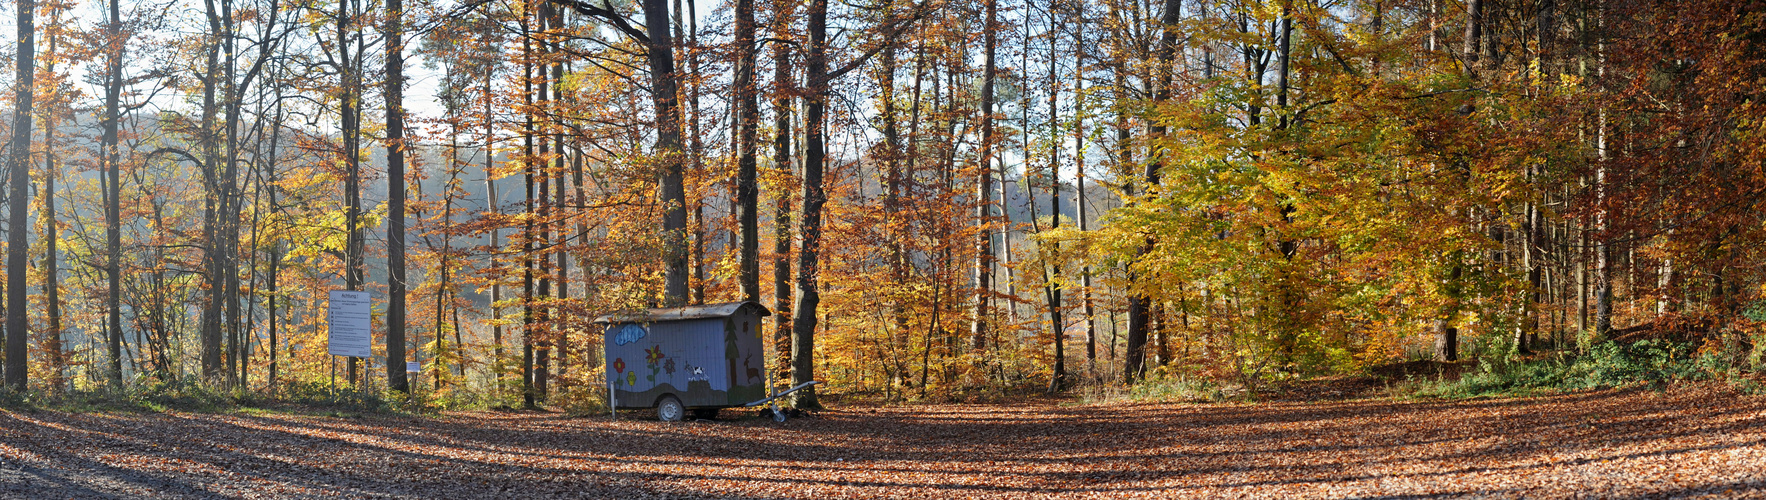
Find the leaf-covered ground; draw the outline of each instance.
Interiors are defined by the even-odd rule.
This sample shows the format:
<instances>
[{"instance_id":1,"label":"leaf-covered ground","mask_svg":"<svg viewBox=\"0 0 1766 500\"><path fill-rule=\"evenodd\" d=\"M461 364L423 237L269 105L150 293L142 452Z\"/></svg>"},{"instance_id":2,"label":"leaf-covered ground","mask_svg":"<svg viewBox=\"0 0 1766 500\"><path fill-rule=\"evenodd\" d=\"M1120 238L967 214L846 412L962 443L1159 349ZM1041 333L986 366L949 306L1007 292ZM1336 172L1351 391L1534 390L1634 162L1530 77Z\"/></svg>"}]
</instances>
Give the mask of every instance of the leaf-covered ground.
<instances>
[{"instance_id":1,"label":"leaf-covered ground","mask_svg":"<svg viewBox=\"0 0 1766 500\"><path fill-rule=\"evenodd\" d=\"M811 498L1440 497L1766 497L1766 398L1740 396L1715 385L1654 391L1626 390L1521 399L1427 402L1376 400L1246 404L966 405L844 408L781 424L726 410L725 420L667 424L644 419L570 418L548 413L465 413L436 418L345 418L281 414L73 414L54 412L0 412L0 496L39 498L165 497L618 498L676 497Z\"/></svg>"}]
</instances>

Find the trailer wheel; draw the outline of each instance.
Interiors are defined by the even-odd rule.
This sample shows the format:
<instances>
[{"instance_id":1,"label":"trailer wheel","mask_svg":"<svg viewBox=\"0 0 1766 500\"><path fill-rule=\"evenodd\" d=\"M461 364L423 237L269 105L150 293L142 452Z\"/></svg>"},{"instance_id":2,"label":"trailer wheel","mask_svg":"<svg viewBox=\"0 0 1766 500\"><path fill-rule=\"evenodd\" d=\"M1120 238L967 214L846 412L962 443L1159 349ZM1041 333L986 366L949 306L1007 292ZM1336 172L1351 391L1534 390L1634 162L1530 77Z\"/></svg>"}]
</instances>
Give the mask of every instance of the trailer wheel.
<instances>
[{"instance_id":1,"label":"trailer wheel","mask_svg":"<svg viewBox=\"0 0 1766 500\"><path fill-rule=\"evenodd\" d=\"M681 421L686 410L679 399L672 395L665 395L657 402L657 415L659 420L667 422L676 422Z\"/></svg>"}]
</instances>

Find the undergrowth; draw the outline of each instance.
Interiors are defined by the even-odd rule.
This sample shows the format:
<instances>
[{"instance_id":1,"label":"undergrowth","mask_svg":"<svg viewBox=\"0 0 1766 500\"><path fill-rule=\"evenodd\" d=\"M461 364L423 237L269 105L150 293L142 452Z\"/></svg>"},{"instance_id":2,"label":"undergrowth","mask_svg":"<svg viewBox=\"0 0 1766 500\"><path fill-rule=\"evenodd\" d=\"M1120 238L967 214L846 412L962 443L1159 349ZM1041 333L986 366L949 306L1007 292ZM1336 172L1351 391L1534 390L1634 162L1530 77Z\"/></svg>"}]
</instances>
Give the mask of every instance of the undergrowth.
<instances>
[{"instance_id":1,"label":"undergrowth","mask_svg":"<svg viewBox=\"0 0 1766 500\"><path fill-rule=\"evenodd\" d=\"M1220 402L1242 397L1247 393L1241 385L1223 383L1199 377L1168 371L1160 367L1148 371L1146 376L1139 382L1131 385L1125 385L1118 382L1108 382L1083 385L1077 388L1078 402L1088 404L1131 401L1136 402Z\"/></svg>"},{"instance_id":2,"label":"undergrowth","mask_svg":"<svg viewBox=\"0 0 1766 500\"><path fill-rule=\"evenodd\" d=\"M339 388L320 383L285 383L267 388L249 389L212 385L186 380L168 380L140 377L120 386L102 385L91 388L54 391L38 389L22 392L0 389L0 408L19 410L49 410L75 412L129 411L152 412L180 411L191 412L223 412L255 409L320 411L334 414L407 412L417 409L403 403L400 394Z\"/></svg>"},{"instance_id":3,"label":"undergrowth","mask_svg":"<svg viewBox=\"0 0 1766 500\"><path fill-rule=\"evenodd\" d=\"M1642 340L1629 345L1610 341L1593 346L1585 353L1562 353L1528 361L1514 361L1504 356L1487 356L1480 359L1478 368L1456 379L1436 378L1408 378L1394 384L1390 392L1397 397L1465 398L1491 396L1513 396L1623 387L1639 385L1660 389L1676 381L1708 380L1726 376L1731 370L1722 356L1711 353L1701 353L1693 345L1662 340Z\"/></svg>"},{"instance_id":4,"label":"undergrowth","mask_svg":"<svg viewBox=\"0 0 1766 500\"><path fill-rule=\"evenodd\" d=\"M189 379L164 380L144 375L126 381L121 387L104 384L53 391L35 387L28 391L16 392L0 387L0 409L31 411L40 410L75 412L159 412L174 411L204 413L253 412L261 411L346 416L369 414L433 415L445 411L474 410L516 410L524 407L518 388L505 387L500 390L463 390L459 388L412 384L413 393L332 385L324 380L285 380L272 385L247 389L199 382ZM605 391L596 387L574 386L558 388L539 405L576 416L606 414Z\"/></svg>"},{"instance_id":5,"label":"undergrowth","mask_svg":"<svg viewBox=\"0 0 1766 500\"><path fill-rule=\"evenodd\" d=\"M1732 366L1730 359L1738 359L1708 346L1701 350L1697 344L1652 339L1626 343L1612 341L1596 344L1582 352L1565 351L1533 358L1516 358L1500 345L1482 350L1476 367L1456 377L1451 373L1409 375L1388 385L1385 393L1394 398L1436 398L1451 399L1522 396L1614 388L1643 387L1659 391L1678 382L1721 380L1743 394L1766 395L1766 377L1761 376L1759 362L1741 362L1742 366ZM1166 370L1162 367L1150 370L1141 382L1129 385L1107 382L1086 384L1076 388L1078 404L1117 402L1218 402L1256 398L1240 384Z\"/></svg>"}]
</instances>

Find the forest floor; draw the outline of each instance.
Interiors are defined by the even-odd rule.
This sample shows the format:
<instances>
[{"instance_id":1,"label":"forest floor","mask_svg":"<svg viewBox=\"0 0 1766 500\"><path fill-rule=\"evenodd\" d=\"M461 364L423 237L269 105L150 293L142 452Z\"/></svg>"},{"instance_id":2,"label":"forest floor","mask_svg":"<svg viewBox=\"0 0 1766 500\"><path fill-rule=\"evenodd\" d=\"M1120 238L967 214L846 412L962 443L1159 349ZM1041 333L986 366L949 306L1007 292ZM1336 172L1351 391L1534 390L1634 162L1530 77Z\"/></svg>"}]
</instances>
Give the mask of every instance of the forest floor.
<instances>
[{"instance_id":1,"label":"forest floor","mask_svg":"<svg viewBox=\"0 0 1766 500\"><path fill-rule=\"evenodd\" d=\"M71 413L51 411L0 411L0 497L59 498L211 497L538 498L935 498L1500 497L1553 498L1766 497L1766 397L1740 396L1723 385L1710 383L1521 398L1448 401L1363 399L1206 404L1120 403L1081 405L1057 399L1016 404L846 406L780 424L728 409L721 420L662 424L637 411L617 421L540 412L473 412L430 417L383 416L339 417L280 412L186 413Z\"/></svg>"}]
</instances>

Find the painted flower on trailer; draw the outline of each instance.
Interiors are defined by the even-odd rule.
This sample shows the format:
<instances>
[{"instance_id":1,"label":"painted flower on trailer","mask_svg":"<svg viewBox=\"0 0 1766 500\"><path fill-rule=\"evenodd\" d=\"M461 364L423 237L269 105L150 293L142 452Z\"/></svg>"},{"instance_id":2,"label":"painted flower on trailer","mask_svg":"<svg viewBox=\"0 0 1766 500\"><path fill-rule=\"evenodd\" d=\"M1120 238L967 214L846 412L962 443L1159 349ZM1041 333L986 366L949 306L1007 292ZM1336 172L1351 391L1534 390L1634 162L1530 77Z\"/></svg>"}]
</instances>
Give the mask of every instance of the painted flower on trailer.
<instances>
[{"instance_id":1,"label":"painted flower on trailer","mask_svg":"<svg viewBox=\"0 0 1766 500\"><path fill-rule=\"evenodd\" d=\"M647 364L654 365L664 357L660 348L660 346L653 346L653 347L645 349L646 357L645 357Z\"/></svg>"},{"instance_id":2,"label":"painted flower on trailer","mask_svg":"<svg viewBox=\"0 0 1766 500\"><path fill-rule=\"evenodd\" d=\"M616 358L612 366L616 371L616 373L624 373L625 364L622 358Z\"/></svg>"},{"instance_id":3,"label":"painted flower on trailer","mask_svg":"<svg viewBox=\"0 0 1766 500\"><path fill-rule=\"evenodd\" d=\"M627 377L626 376L628 386L635 386L637 380L635 371L626 373Z\"/></svg>"}]
</instances>

